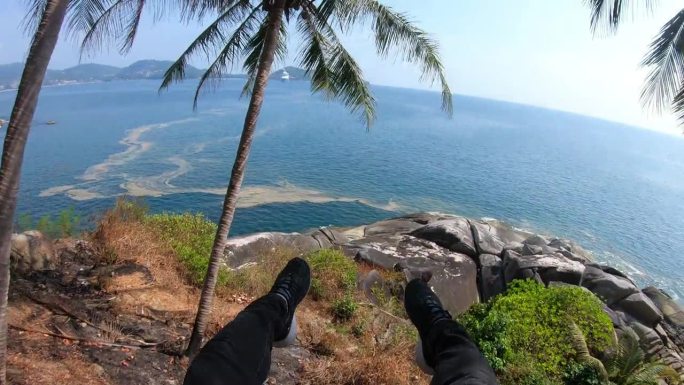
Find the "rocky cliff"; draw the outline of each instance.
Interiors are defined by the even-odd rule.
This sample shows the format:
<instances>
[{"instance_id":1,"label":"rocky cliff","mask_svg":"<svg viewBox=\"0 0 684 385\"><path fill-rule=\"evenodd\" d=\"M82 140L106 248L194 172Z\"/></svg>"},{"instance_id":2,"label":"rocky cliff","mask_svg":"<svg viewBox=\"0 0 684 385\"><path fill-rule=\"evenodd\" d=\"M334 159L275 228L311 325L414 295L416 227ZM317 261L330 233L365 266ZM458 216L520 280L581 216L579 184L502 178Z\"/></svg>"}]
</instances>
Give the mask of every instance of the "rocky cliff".
<instances>
[{"instance_id":1,"label":"rocky cliff","mask_svg":"<svg viewBox=\"0 0 684 385\"><path fill-rule=\"evenodd\" d=\"M594 262L591 254L572 241L558 238L548 238L513 228L501 222L476 220L445 214L419 213L352 228L323 228L302 234L296 233L262 233L231 239L226 251L226 264L233 269L238 269L253 263L260 250L281 246L293 247L305 252L322 248L336 247L342 249L350 258L382 268L403 271L407 279L427 273L432 274L431 284L452 314L461 314L472 304L486 300L505 291L508 283L515 279L533 279L545 285L577 285L585 288L600 298L618 333L636 333L647 356L660 358L684 376L684 309L664 292L654 287L640 288L627 276L614 268Z\"/></svg>"}]
</instances>

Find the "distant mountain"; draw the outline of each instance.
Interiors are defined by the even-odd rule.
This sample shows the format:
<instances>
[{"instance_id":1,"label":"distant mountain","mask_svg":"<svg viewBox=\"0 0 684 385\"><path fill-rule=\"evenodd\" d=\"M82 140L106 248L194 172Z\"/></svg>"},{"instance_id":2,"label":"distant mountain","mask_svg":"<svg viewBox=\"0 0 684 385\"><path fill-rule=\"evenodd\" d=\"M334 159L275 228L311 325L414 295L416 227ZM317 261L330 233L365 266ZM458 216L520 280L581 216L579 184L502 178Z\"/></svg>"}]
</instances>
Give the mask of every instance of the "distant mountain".
<instances>
[{"instance_id":1,"label":"distant mountain","mask_svg":"<svg viewBox=\"0 0 684 385\"><path fill-rule=\"evenodd\" d=\"M271 74L270 79L276 79L280 80L283 74L283 70L287 71L290 77L290 80L310 80L310 77L307 75L305 70L297 67L287 66L283 69L280 69Z\"/></svg>"},{"instance_id":2,"label":"distant mountain","mask_svg":"<svg viewBox=\"0 0 684 385\"><path fill-rule=\"evenodd\" d=\"M92 63L79 65L62 70L47 70L44 85L54 85L100 81L146 79L161 79L166 71L173 63L172 61L142 60L123 68ZM11 64L0 65L0 90L17 88L23 69L23 63L13 63ZM304 69L289 66L284 68L289 74L291 80L309 80ZM205 71L192 66L187 66L184 76L189 79L199 78ZM282 79L283 68L271 74L270 79ZM226 74L223 78L245 78L245 74Z\"/></svg>"},{"instance_id":3,"label":"distant mountain","mask_svg":"<svg viewBox=\"0 0 684 385\"><path fill-rule=\"evenodd\" d=\"M98 81L121 80L144 79L158 79L162 78L165 72L173 62L169 61L147 60L142 60L134 63L127 67L122 68L113 66L97 64L82 64L62 70L48 70L45 78L44 85L50 85L65 84ZM13 64L0 65L0 89L17 88L23 69L23 63L11 63ZM197 78L201 76L204 71L189 65L185 73L186 78Z\"/></svg>"}]
</instances>

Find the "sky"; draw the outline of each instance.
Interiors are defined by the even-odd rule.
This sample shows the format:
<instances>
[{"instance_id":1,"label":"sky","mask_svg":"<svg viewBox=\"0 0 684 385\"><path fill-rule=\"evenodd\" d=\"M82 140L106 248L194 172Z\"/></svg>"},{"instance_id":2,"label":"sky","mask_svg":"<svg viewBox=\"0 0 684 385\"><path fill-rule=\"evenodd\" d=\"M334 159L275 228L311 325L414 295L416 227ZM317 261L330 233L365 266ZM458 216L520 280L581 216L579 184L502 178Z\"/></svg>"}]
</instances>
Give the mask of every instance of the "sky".
<instances>
[{"instance_id":1,"label":"sky","mask_svg":"<svg viewBox=\"0 0 684 385\"><path fill-rule=\"evenodd\" d=\"M456 93L533 105L578 113L670 133L682 133L676 121L669 113L659 114L642 109L639 96L647 71L639 66L651 40L663 24L682 8L681 0L661 0L651 12L637 9L622 25L616 35L594 37L589 27L590 12L582 0L423 0L384 0L385 4L406 13L438 42L451 90ZM124 66L141 59L171 60L176 58L202 29L202 25L187 25L169 21L156 22L150 17L144 18L134 48L124 57L115 48L86 57L80 61ZM377 57L369 29L359 28L343 40L361 66L367 79L374 84L413 88L430 88L430 84L420 83L417 69L394 58L384 59ZM2 0L3 21L0 25L0 64L24 61L30 39L21 31L20 22L25 12L25 0ZM63 35L52 58L51 68L64 68L78 64L80 58L78 42ZM283 65L296 65L297 38L292 36L290 55ZM193 64L203 66L202 60Z\"/></svg>"}]
</instances>

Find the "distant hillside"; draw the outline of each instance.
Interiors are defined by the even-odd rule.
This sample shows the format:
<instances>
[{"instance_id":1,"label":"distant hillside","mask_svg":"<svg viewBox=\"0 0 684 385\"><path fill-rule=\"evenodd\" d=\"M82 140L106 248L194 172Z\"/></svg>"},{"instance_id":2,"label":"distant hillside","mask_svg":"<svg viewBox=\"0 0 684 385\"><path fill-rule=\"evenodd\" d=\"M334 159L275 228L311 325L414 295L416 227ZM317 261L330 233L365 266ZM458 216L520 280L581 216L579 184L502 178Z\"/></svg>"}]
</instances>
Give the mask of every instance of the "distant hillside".
<instances>
[{"instance_id":1,"label":"distant hillside","mask_svg":"<svg viewBox=\"0 0 684 385\"><path fill-rule=\"evenodd\" d=\"M52 85L84 82L118 80L147 79L160 79L172 62L170 61L142 60L123 68L112 66L90 63L92 64L82 64L62 70L47 70L44 85ZM14 63L10 64L0 65L0 89L17 88L23 69L23 63ZM201 76L204 71L194 67L190 66L186 69L186 78L197 78Z\"/></svg>"},{"instance_id":2,"label":"distant hillside","mask_svg":"<svg viewBox=\"0 0 684 385\"><path fill-rule=\"evenodd\" d=\"M286 66L284 69L287 70L291 80L308 80L310 79L305 70L297 67L290 66ZM283 72L283 69L279 69L272 74L271 73L270 79L281 79Z\"/></svg>"},{"instance_id":3,"label":"distant hillside","mask_svg":"<svg viewBox=\"0 0 684 385\"><path fill-rule=\"evenodd\" d=\"M144 79L161 79L166 71L171 65L173 61L145 60L140 60L124 68L92 63L79 65L62 70L47 70L44 85L53 85L100 81ZM23 63L13 63L11 64L0 65L0 90L17 88L23 69ZM289 74L291 80L309 80L304 69L288 66L284 68ZM198 78L203 74L204 70L189 65L184 75L189 79ZM280 69L271 74L270 78L280 80L284 69ZM245 78L245 74L226 74L223 78Z\"/></svg>"}]
</instances>

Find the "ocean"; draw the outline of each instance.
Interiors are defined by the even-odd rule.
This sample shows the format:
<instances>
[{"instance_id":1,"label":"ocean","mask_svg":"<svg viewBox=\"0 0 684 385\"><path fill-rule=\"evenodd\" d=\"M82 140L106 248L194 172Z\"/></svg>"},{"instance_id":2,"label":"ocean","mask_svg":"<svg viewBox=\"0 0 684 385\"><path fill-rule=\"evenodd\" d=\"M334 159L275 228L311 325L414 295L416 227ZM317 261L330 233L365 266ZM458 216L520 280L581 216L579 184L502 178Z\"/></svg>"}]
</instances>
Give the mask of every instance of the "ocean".
<instances>
[{"instance_id":1,"label":"ocean","mask_svg":"<svg viewBox=\"0 0 684 385\"><path fill-rule=\"evenodd\" d=\"M681 301L684 296L684 166L684 138L569 113L472 97L456 96L454 117L450 119L440 111L439 95L434 92L374 86L379 118L370 130L338 104L310 94L307 82L270 83L247 170L243 195L231 235L262 231L301 231L325 225L352 226L415 211L441 211L473 217L496 218L528 230L574 239L595 253L597 259L620 268L642 285L656 284ZM186 82L158 94L159 81L141 80L44 87L26 151L18 212L38 217L70 208L90 220L124 194L143 197L152 211L199 212L217 220L248 101L240 98L241 80L226 80L216 92L204 94L196 111L191 110L194 82ZM15 92L0 92L0 119L9 117Z\"/></svg>"}]
</instances>

